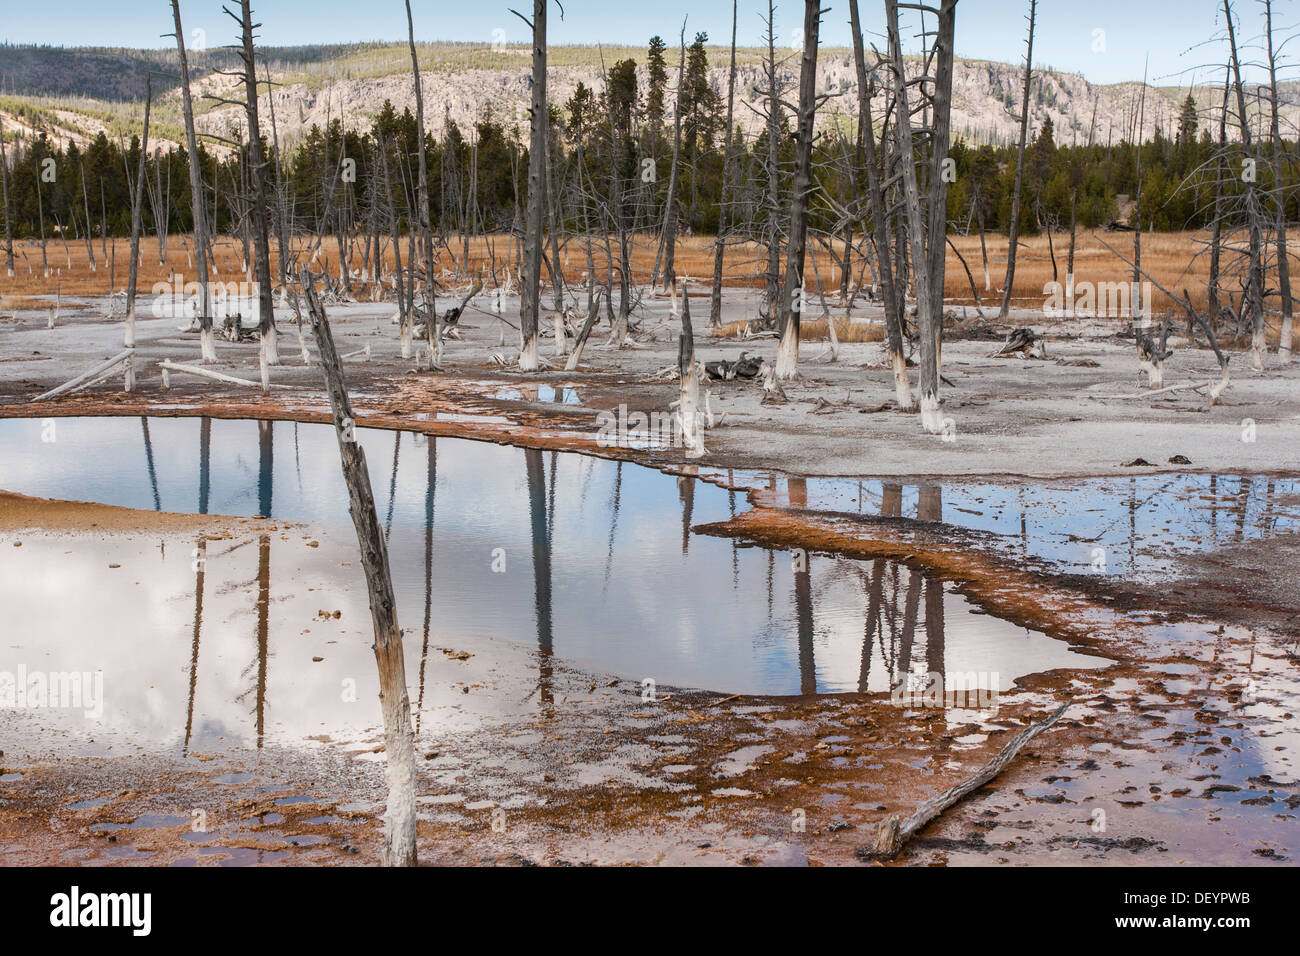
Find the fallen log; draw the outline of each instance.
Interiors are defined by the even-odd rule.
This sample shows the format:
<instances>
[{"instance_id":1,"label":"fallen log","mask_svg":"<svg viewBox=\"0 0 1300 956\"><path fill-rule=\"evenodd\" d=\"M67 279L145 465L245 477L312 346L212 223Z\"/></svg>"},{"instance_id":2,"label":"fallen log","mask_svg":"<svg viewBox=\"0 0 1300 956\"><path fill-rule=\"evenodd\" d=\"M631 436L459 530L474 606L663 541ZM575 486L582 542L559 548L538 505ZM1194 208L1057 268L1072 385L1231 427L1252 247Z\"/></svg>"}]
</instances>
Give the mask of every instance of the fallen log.
<instances>
[{"instance_id":1,"label":"fallen log","mask_svg":"<svg viewBox=\"0 0 1300 956\"><path fill-rule=\"evenodd\" d=\"M250 380L243 379L190 365L163 360L157 364L164 370L164 387L169 387L169 376L165 373L173 371L188 373L227 383L263 389L262 383ZM285 389L290 389L294 386L271 383L268 388Z\"/></svg>"},{"instance_id":2,"label":"fallen log","mask_svg":"<svg viewBox=\"0 0 1300 956\"><path fill-rule=\"evenodd\" d=\"M43 394L30 400L34 402L44 401L91 385L107 372L127 360L133 355L134 349L125 349L114 357L86 372Z\"/></svg>"},{"instance_id":3,"label":"fallen log","mask_svg":"<svg viewBox=\"0 0 1300 956\"><path fill-rule=\"evenodd\" d=\"M1111 399L1120 400L1144 399L1167 393L1192 389L1197 390L1211 388L1217 384L1214 380L1209 382L1199 382L1183 383L1151 390L1147 392L1106 396Z\"/></svg>"},{"instance_id":4,"label":"fallen log","mask_svg":"<svg viewBox=\"0 0 1300 956\"><path fill-rule=\"evenodd\" d=\"M879 826L874 844L866 854L872 859L889 860L896 858L907 841L947 809L968 795L991 781L1005 769L1027 742L1047 729L1058 720L1070 704L1068 700L1045 719L1022 730L990 761L973 775L955 786L926 800L902 823L894 816L887 817Z\"/></svg>"}]
</instances>

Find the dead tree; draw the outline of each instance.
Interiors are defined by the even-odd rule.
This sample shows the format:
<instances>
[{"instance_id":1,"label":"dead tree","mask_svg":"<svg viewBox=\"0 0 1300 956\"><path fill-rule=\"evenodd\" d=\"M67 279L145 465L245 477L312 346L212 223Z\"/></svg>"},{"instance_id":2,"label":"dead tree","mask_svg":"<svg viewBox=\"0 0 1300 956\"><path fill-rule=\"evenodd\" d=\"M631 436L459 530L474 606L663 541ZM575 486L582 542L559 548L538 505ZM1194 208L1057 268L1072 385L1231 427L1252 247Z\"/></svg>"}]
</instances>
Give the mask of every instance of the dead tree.
<instances>
[{"instance_id":1,"label":"dead tree","mask_svg":"<svg viewBox=\"0 0 1300 956\"><path fill-rule=\"evenodd\" d=\"M408 23L408 35L414 79L417 127L417 159L418 165L416 189L416 199L421 249L425 279L424 295L426 322L426 341L430 368L441 366L441 321L436 313L434 261L432 232L429 219L429 197L427 161L425 143L423 95L414 37L410 0L405 0Z\"/></svg>"},{"instance_id":2,"label":"dead tree","mask_svg":"<svg viewBox=\"0 0 1300 956\"><path fill-rule=\"evenodd\" d=\"M766 232L767 258L766 287L768 315L775 315L778 304L780 281L780 254L781 242L779 190L780 178L778 144L781 119L781 98L775 56L775 12L773 0L769 0L766 35L768 50L766 65L768 89L764 91L767 101L767 121L766 194L767 214Z\"/></svg>"},{"instance_id":3,"label":"dead tree","mask_svg":"<svg viewBox=\"0 0 1300 956\"><path fill-rule=\"evenodd\" d=\"M133 349L135 345L135 304L138 275L139 247L142 225L142 204L147 173L147 159L152 91L152 77L146 75L146 100L139 160L134 183L128 182L131 187L132 211L130 249L130 259L128 271L126 311L124 337L124 347ZM134 370L132 364L128 359L126 377L126 391L131 391L134 384Z\"/></svg>"},{"instance_id":4,"label":"dead tree","mask_svg":"<svg viewBox=\"0 0 1300 956\"><path fill-rule=\"evenodd\" d=\"M315 289L310 271L303 269L301 281L326 380L354 526L357 534L370 603L384 724L388 797L382 858L385 866L413 866L417 864L416 823L416 778L414 748L401 633L384 534L376 510L364 452L355 433L355 423L331 329Z\"/></svg>"},{"instance_id":5,"label":"dead tree","mask_svg":"<svg viewBox=\"0 0 1300 956\"><path fill-rule=\"evenodd\" d=\"M1254 175L1253 141L1248 116L1230 0L1224 0L1224 9L1228 36L1233 88L1237 102L1237 113L1243 152L1243 170L1242 179L1245 186L1244 206L1249 244L1246 283L1240 310L1242 318L1250 317L1252 334L1250 350L1252 365L1256 370L1263 370L1266 347L1263 301L1264 285L1262 254L1262 222L1263 214Z\"/></svg>"},{"instance_id":6,"label":"dead tree","mask_svg":"<svg viewBox=\"0 0 1300 956\"><path fill-rule=\"evenodd\" d=\"M2 199L4 210L7 274L9 278L14 278L14 261L8 184L7 163L4 145L3 122L0 118L0 190L2 190Z\"/></svg>"},{"instance_id":7,"label":"dead tree","mask_svg":"<svg viewBox=\"0 0 1300 956\"><path fill-rule=\"evenodd\" d=\"M1024 160L1028 133L1030 94L1033 67L1032 58L1036 18L1037 0L1030 0L1029 27L1022 99L1022 112L1017 154L1016 174L1014 183L1008 244L1008 257L1001 308L999 314L999 320L1005 320L1008 314L1012 297L1019 232L1019 224L1023 184Z\"/></svg>"},{"instance_id":8,"label":"dead tree","mask_svg":"<svg viewBox=\"0 0 1300 956\"><path fill-rule=\"evenodd\" d=\"M888 217L877 152L871 106L871 88L868 76L857 0L849 0L859 100L859 136L863 145L867 178L871 239L875 252L875 274L881 287L888 346L895 384L896 398L900 408L906 410L914 407L908 379L903 337L903 301L894 279Z\"/></svg>"},{"instance_id":9,"label":"dead tree","mask_svg":"<svg viewBox=\"0 0 1300 956\"><path fill-rule=\"evenodd\" d=\"M701 409L700 390L702 367L695 359L693 333L689 308L689 299L686 281L682 280L682 305L681 328L679 339L679 397L677 405L677 418L687 458L701 458L706 452L703 439L705 415Z\"/></svg>"},{"instance_id":10,"label":"dead tree","mask_svg":"<svg viewBox=\"0 0 1300 956\"><path fill-rule=\"evenodd\" d=\"M805 0L804 43L801 66L796 139L796 157L793 192L790 209L786 271L778 314L780 337L776 365L777 378L785 380L794 378L798 371L798 354L808 222L809 203L812 191L811 170L815 115L818 104L816 81L820 16L820 0Z\"/></svg>"},{"instance_id":11,"label":"dead tree","mask_svg":"<svg viewBox=\"0 0 1300 956\"><path fill-rule=\"evenodd\" d=\"M548 115L546 92L547 52L547 0L534 0L534 15L531 21L514 11L531 28L533 37L530 146L527 202L524 244L524 268L520 293L520 330L521 340L519 365L520 371L533 372L538 371L538 351L541 267L543 255L543 226L546 208L546 199L544 193Z\"/></svg>"},{"instance_id":12,"label":"dead tree","mask_svg":"<svg viewBox=\"0 0 1300 956\"><path fill-rule=\"evenodd\" d=\"M934 76L925 75L919 85L922 111L930 113L929 142L927 197L922 201L917 174L917 161L898 18L899 0L886 0L886 15L890 54L891 78L895 100L895 134L901 170L907 228L916 294L921 360L919 399L922 427L934 435L945 430L938 394L940 378L940 352L946 255L946 211L947 183L944 171L949 145L956 0L941 0L933 47L925 59L934 65ZM933 90L927 97L925 86Z\"/></svg>"},{"instance_id":13,"label":"dead tree","mask_svg":"<svg viewBox=\"0 0 1300 956\"><path fill-rule=\"evenodd\" d=\"M684 40L686 19L681 30L679 71L674 112L674 139L668 191L664 211L662 246L664 259L663 278L663 288L670 291L676 287L675 252L678 221L677 204L677 191L680 175L680 156L682 125L682 106L681 97L683 90L686 47Z\"/></svg>"},{"instance_id":14,"label":"dead tree","mask_svg":"<svg viewBox=\"0 0 1300 956\"><path fill-rule=\"evenodd\" d=\"M251 226L256 280L258 285L260 357L264 366L278 364L277 332L274 321L270 265L269 214L265 170L266 163L261 139L254 46L254 30L261 26L252 22L250 0L240 0L239 16L224 7L225 12L239 23L241 31L241 46L236 50L243 63L243 81L245 89L245 108L248 127L251 192Z\"/></svg>"},{"instance_id":15,"label":"dead tree","mask_svg":"<svg viewBox=\"0 0 1300 956\"><path fill-rule=\"evenodd\" d=\"M1282 317L1278 351L1278 361L1285 365L1291 361L1293 330L1293 309L1288 251L1285 197L1283 186L1283 167L1284 147L1280 128L1279 99L1273 32L1272 0L1263 0L1265 7L1271 117L1271 133L1274 174L1272 195L1275 221L1277 265Z\"/></svg>"},{"instance_id":16,"label":"dead tree","mask_svg":"<svg viewBox=\"0 0 1300 956\"><path fill-rule=\"evenodd\" d=\"M195 263L199 274L200 298L198 310L202 362L207 363L216 362L215 340L210 305L208 263L208 239L205 221L204 193L192 102L188 63L184 41L184 34L178 0L172 0L176 41L180 65L182 101L186 133L191 192L191 203L194 226Z\"/></svg>"},{"instance_id":17,"label":"dead tree","mask_svg":"<svg viewBox=\"0 0 1300 956\"><path fill-rule=\"evenodd\" d=\"M1215 158L1214 177L1213 219L1211 231L1208 288L1209 321L1211 328L1217 330L1220 316L1220 302L1219 298L1225 199L1224 194L1227 151L1227 124L1231 71L1226 65L1218 135L1218 152Z\"/></svg>"},{"instance_id":18,"label":"dead tree","mask_svg":"<svg viewBox=\"0 0 1300 956\"><path fill-rule=\"evenodd\" d=\"M97 269L94 252L92 221L90 215L84 165L80 169L83 194L83 205L86 221L86 241L88 252L88 260L90 271L94 273ZM75 212L73 218L75 227Z\"/></svg>"},{"instance_id":19,"label":"dead tree","mask_svg":"<svg viewBox=\"0 0 1300 956\"><path fill-rule=\"evenodd\" d=\"M736 42L738 7L738 0L733 0L733 27L731 36L727 110L724 132L724 147L723 168L719 206L719 223L715 247L713 281L711 296L710 326L715 328L721 325L722 286L724 257L729 224L728 191L733 173L733 153L732 144L736 72Z\"/></svg>"}]
</instances>

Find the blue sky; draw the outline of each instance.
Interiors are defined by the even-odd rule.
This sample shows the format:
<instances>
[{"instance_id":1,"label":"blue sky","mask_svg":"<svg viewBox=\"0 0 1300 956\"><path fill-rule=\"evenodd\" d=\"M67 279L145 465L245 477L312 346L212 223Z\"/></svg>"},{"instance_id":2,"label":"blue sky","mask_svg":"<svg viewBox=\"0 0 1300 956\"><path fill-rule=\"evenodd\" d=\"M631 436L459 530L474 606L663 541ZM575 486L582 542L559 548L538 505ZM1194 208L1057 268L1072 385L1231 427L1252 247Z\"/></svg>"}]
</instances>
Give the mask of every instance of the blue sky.
<instances>
[{"instance_id":1,"label":"blue sky","mask_svg":"<svg viewBox=\"0 0 1300 956\"><path fill-rule=\"evenodd\" d=\"M1221 0L1041 0L1035 62L1081 74L1098 83L1140 79L1149 53L1151 77L1176 86L1185 81L1176 74L1216 59L1217 46L1187 51L1222 31ZM43 0L37 3L1 0L0 38L9 42L66 45L159 46L171 23L167 0ZM688 35L704 29L715 43L728 42L731 18L731 0L660 0L654 3L630 3L619 0L568 0L563 21L553 5L550 34L552 43L644 43L652 34L675 37L686 14ZM263 22L262 39L268 45L404 39L407 31L402 0L254 0L254 14ZM412 0L418 39L492 42L493 30L504 30L508 42L525 41L526 27L509 12L510 5L531 12L529 0L482 0L473 4ZM961 0L958 9L957 49L960 56L1015 62L1023 57L1027 0ZM186 28L204 27L213 45L233 36L233 23L221 12L222 0L182 0ZM823 17L823 42L840 46L849 44L848 0L822 0L832 10ZM756 46L764 30L759 15L767 0L740 0L739 43ZM1253 0L1237 0L1242 35L1256 38L1262 29L1262 6ZM802 24L802 3L785 0L777 8L778 36L787 37ZM1275 0L1279 33L1299 20L1295 0ZM882 21L881 0L859 0L868 31L879 31ZM1104 31L1105 52L1094 51L1099 30Z\"/></svg>"}]
</instances>

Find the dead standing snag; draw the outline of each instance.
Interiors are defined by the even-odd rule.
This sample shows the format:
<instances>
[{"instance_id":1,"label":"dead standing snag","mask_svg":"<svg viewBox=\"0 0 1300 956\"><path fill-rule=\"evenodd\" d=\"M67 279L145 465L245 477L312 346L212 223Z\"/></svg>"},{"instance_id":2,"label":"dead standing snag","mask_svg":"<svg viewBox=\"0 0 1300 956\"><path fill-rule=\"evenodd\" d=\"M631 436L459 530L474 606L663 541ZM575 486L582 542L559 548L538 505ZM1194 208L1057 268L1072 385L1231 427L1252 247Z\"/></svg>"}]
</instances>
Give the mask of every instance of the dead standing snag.
<instances>
[{"instance_id":1,"label":"dead standing snag","mask_svg":"<svg viewBox=\"0 0 1300 956\"><path fill-rule=\"evenodd\" d=\"M397 622L396 603L383 531L376 513L364 452L356 438L354 420L330 326L316 292L310 271L304 269L300 278L325 377L349 496L349 509L357 534L366 578L375 637L374 650L379 673L387 760L386 774L389 790L382 860L386 866L414 866L417 862L415 797L416 781L414 752L401 632Z\"/></svg>"}]
</instances>

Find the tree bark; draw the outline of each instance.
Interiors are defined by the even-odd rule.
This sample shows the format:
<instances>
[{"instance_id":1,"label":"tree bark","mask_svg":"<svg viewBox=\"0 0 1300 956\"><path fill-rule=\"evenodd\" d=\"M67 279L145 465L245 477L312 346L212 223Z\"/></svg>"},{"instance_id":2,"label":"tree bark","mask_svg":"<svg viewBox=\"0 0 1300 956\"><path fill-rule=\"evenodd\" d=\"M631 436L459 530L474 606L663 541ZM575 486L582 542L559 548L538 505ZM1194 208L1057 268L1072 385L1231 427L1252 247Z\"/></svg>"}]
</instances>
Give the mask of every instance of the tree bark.
<instances>
[{"instance_id":1,"label":"tree bark","mask_svg":"<svg viewBox=\"0 0 1300 956\"><path fill-rule=\"evenodd\" d=\"M252 219L251 229L254 252L254 271L258 286L260 351L262 360L266 365L278 364L277 330L274 323L269 238L270 221L266 187L265 160L260 130L253 32L257 25L253 23L250 0L240 0L242 43L240 54L244 64L244 79L249 140Z\"/></svg>"},{"instance_id":2,"label":"tree bark","mask_svg":"<svg viewBox=\"0 0 1300 956\"><path fill-rule=\"evenodd\" d=\"M733 25L730 49L730 62L728 76L728 100L725 130L723 172L719 205L719 222L716 240L710 314L710 326L715 328L721 325L722 287L724 258L729 215L728 202L728 188L731 180L733 166L732 129L734 118L734 105L736 70L736 43L738 8L738 0L733 0Z\"/></svg>"},{"instance_id":3,"label":"tree bark","mask_svg":"<svg viewBox=\"0 0 1300 956\"><path fill-rule=\"evenodd\" d=\"M1008 244L1008 257L1001 308L999 314L999 321L1005 320L1008 314L1012 297L1019 232L1019 223L1023 183L1024 159L1028 131L1030 91L1033 67L1032 58L1036 18L1037 0L1030 0L1029 28L1025 66L1021 124L1019 138Z\"/></svg>"},{"instance_id":4,"label":"tree bark","mask_svg":"<svg viewBox=\"0 0 1300 956\"><path fill-rule=\"evenodd\" d=\"M896 399L901 409L911 410L914 406L907 374L903 340L903 306L892 267L888 217L878 161L870 100L870 90L857 0L850 0L850 13L858 87L860 124L868 179L868 195L872 242L876 252L876 277L881 287L889 353L895 381Z\"/></svg>"},{"instance_id":5,"label":"tree bark","mask_svg":"<svg viewBox=\"0 0 1300 956\"><path fill-rule=\"evenodd\" d=\"M14 277L14 263L7 169L7 160L5 155L4 142L3 121L0 119L0 190L2 190L2 200L4 209L7 274L10 279Z\"/></svg>"},{"instance_id":6,"label":"tree bark","mask_svg":"<svg viewBox=\"0 0 1300 956\"><path fill-rule=\"evenodd\" d=\"M441 321L436 313L435 278L432 231L430 224L427 161L425 144L423 95L414 37L413 20L409 0L405 0L408 22L408 39L412 62L416 105L418 161L416 196L421 250L425 276L424 296L426 317L425 333L430 369L440 365L442 344Z\"/></svg>"},{"instance_id":7,"label":"tree bark","mask_svg":"<svg viewBox=\"0 0 1300 956\"><path fill-rule=\"evenodd\" d=\"M205 223L206 210L190 86L189 70L182 23L178 0L172 0L176 40L180 64L182 101L186 135L191 191L191 206L194 223L195 266L199 274L200 295L199 312L200 339L202 362L207 363L216 362L215 339L210 308L208 258L208 241Z\"/></svg>"},{"instance_id":8,"label":"tree bark","mask_svg":"<svg viewBox=\"0 0 1300 956\"><path fill-rule=\"evenodd\" d=\"M789 223L786 271L779 311L780 340L776 365L777 379L793 379L797 374L801 309L808 223L808 211L812 188L811 166L816 106L816 79L820 15L820 0L805 0L804 45L801 65L794 184Z\"/></svg>"},{"instance_id":9,"label":"tree bark","mask_svg":"<svg viewBox=\"0 0 1300 956\"><path fill-rule=\"evenodd\" d=\"M414 744L406 679L402 635L398 622L387 548L375 507L364 451L355 435L355 422L328 320L318 298L310 272L304 268L301 279L324 373L335 425L343 471L349 494L349 508L358 538L371 609L385 733L387 783L389 788L382 859L385 866L413 866L417 864Z\"/></svg>"},{"instance_id":10,"label":"tree bark","mask_svg":"<svg viewBox=\"0 0 1300 956\"><path fill-rule=\"evenodd\" d=\"M135 348L135 305L138 274L139 247L142 225L142 203L147 172L146 163L148 148L152 91L151 76L146 76L146 99L140 155L132 198L132 219L130 249L130 260L128 272L126 314L124 336L124 345L128 348ZM133 369L128 365L128 385L133 385Z\"/></svg>"},{"instance_id":11,"label":"tree bark","mask_svg":"<svg viewBox=\"0 0 1300 956\"><path fill-rule=\"evenodd\" d=\"M521 371L534 372L538 370L538 349L541 263L543 256L543 226L546 203L544 192L548 116L546 94L547 48L547 0L534 0L531 120L528 186L524 247L524 270L520 294L520 323L521 345L519 364Z\"/></svg>"}]
</instances>

